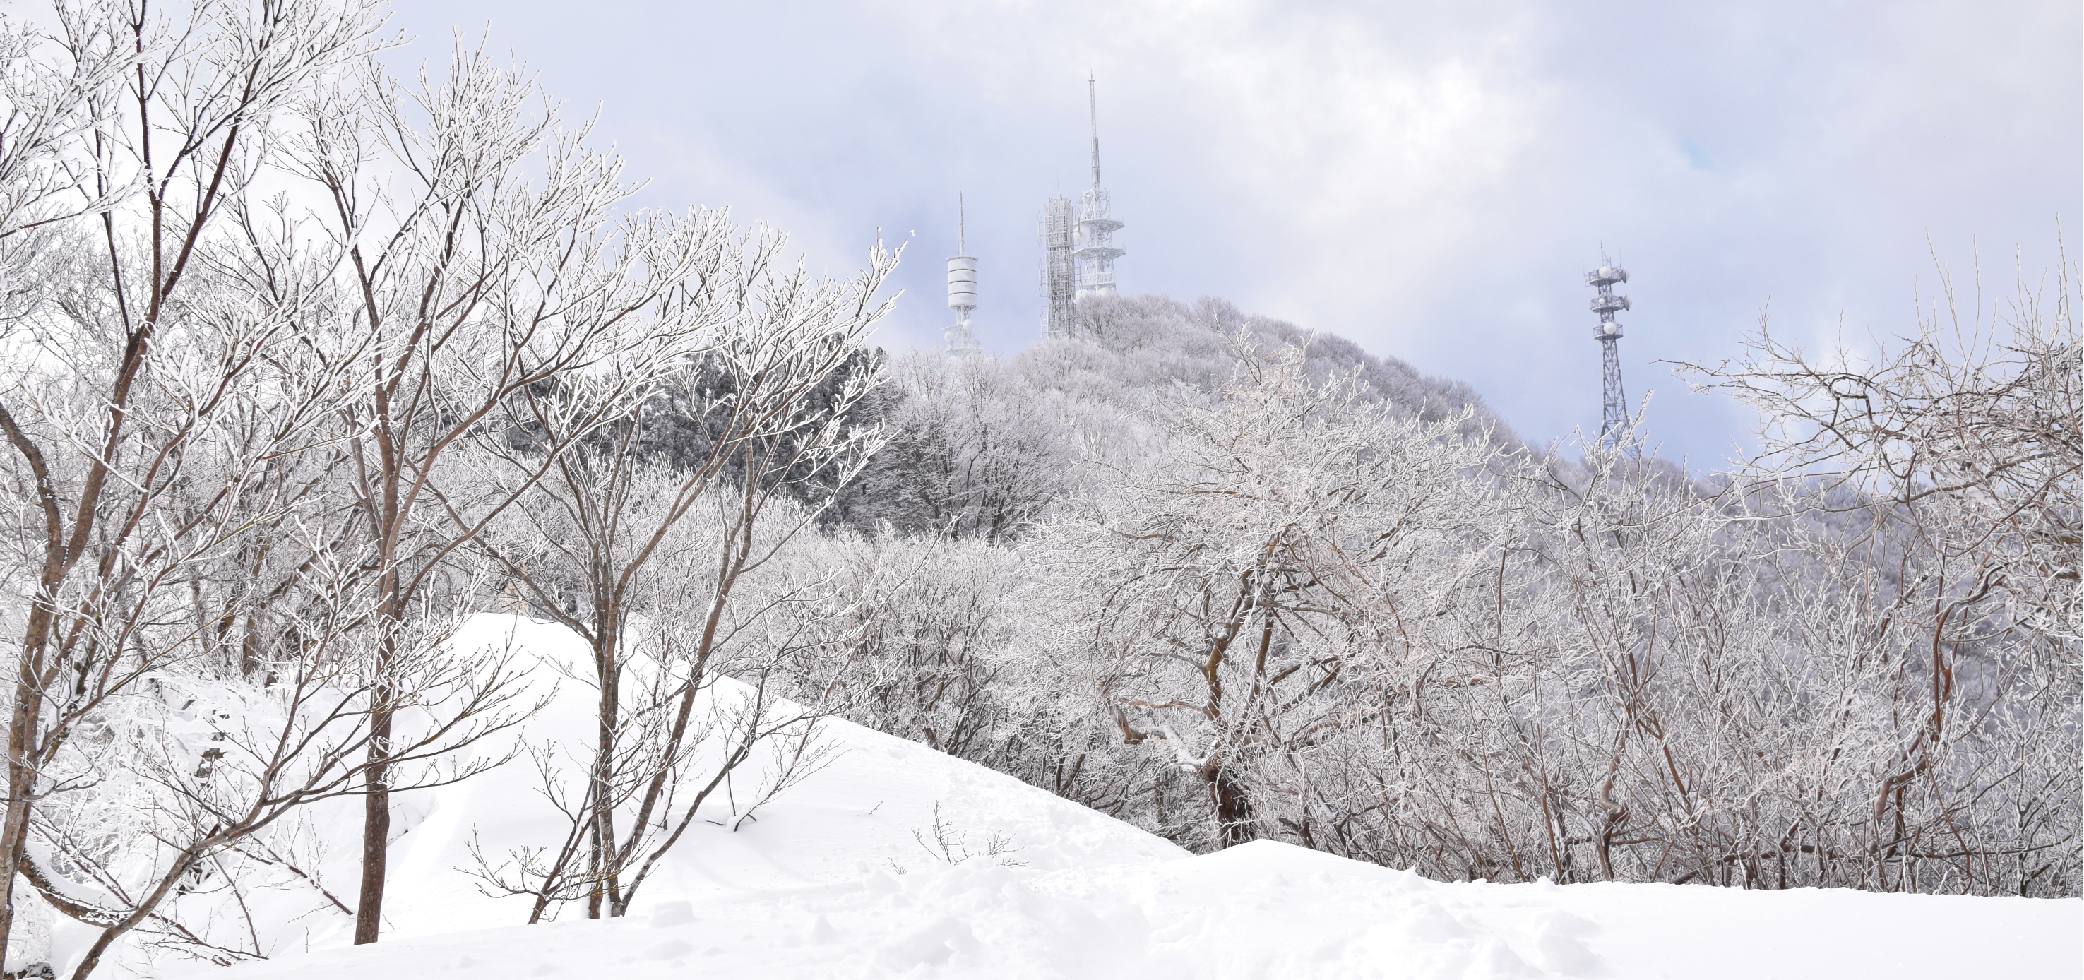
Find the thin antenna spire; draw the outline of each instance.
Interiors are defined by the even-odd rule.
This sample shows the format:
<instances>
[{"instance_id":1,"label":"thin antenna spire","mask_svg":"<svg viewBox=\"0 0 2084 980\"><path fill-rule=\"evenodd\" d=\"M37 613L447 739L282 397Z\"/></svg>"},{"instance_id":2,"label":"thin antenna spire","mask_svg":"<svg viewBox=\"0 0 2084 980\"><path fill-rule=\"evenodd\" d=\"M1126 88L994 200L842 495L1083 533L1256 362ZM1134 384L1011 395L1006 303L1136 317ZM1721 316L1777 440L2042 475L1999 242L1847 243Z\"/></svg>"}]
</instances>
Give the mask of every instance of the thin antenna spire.
<instances>
[{"instance_id":1,"label":"thin antenna spire","mask_svg":"<svg viewBox=\"0 0 2084 980\"><path fill-rule=\"evenodd\" d=\"M1093 185L1096 189L1101 186L1101 175L1099 149L1097 134L1097 111L1096 78L1089 69L1089 117L1091 137L1091 163L1093 179Z\"/></svg>"},{"instance_id":2,"label":"thin antenna spire","mask_svg":"<svg viewBox=\"0 0 2084 980\"><path fill-rule=\"evenodd\" d=\"M966 243L966 222L962 192L958 192L958 221L959 235L958 254L967 256Z\"/></svg>"}]
</instances>

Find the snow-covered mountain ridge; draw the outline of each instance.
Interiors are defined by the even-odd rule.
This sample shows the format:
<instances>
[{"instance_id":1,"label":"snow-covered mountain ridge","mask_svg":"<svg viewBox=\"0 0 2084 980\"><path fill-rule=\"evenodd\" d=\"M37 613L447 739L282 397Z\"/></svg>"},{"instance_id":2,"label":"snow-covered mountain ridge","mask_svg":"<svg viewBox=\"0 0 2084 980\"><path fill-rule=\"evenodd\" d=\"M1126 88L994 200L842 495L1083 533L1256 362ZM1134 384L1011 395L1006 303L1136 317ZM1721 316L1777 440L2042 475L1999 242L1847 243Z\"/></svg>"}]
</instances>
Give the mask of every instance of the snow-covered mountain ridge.
<instances>
[{"instance_id":1,"label":"snow-covered mountain ridge","mask_svg":"<svg viewBox=\"0 0 2084 980\"><path fill-rule=\"evenodd\" d=\"M1203 856L989 770L859 726L833 721L829 733L839 751L827 767L730 830L727 811L682 842L625 919L524 925L524 901L484 897L463 871L474 831L485 851L522 836L546 809L524 761L412 800L419 817L395 846L389 933L379 945L347 948L344 921L316 920L276 958L226 970L169 968L169 975L251 980L262 978L666 977L1491 978L1839 978L2075 977L2084 972L2084 902L1878 894L1842 890L1746 891L1698 886L1445 883L1277 843L1258 842ZM474 630L509 631L530 651L556 658L573 654L571 638L548 626L483 616ZM565 685L525 736L542 740L585 720L587 692Z\"/></svg>"}]
</instances>

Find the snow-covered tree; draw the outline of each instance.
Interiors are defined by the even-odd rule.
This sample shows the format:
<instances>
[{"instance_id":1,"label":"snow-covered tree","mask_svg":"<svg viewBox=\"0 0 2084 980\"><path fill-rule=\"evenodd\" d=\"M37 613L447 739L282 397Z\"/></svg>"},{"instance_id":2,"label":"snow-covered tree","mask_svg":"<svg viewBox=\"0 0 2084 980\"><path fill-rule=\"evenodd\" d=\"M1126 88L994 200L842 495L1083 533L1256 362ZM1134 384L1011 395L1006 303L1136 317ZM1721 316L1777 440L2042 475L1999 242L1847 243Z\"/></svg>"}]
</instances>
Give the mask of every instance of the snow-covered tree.
<instances>
[{"instance_id":1,"label":"snow-covered tree","mask_svg":"<svg viewBox=\"0 0 2084 980\"><path fill-rule=\"evenodd\" d=\"M279 156L283 116L316 79L370 54L378 21L366 3L291 2L256 4L203 2L160 11L116 2L56 3L50 36L8 24L4 91L20 135L0 157L0 235L34 251L12 250L7 261L13 309L5 324L8 387L0 394L0 423L9 443L9 545L16 554L6 616L16 637L8 746L8 802L0 833L0 866L32 867L35 817L71 786L52 783L52 768L80 728L150 675L194 657L201 646L169 617L199 568L253 533L249 508L280 511L296 504L267 475L273 462L309 448L312 427L334 407L333 370L308 355L325 310L310 294L230 295L213 288L212 271L234 229L233 206ZM0 903L0 941L11 931L12 900ZM12 896L14 875L0 875L0 897ZM131 925L148 909L125 910Z\"/></svg>"},{"instance_id":2,"label":"snow-covered tree","mask_svg":"<svg viewBox=\"0 0 2084 980\"><path fill-rule=\"evenodd\" d=\"M1428 423L1363 398L1350 378L1311 382L1299 347L1263 356L1240 337L1237 373L1213 405L1180 408L1166 455L1054 528L1049 553L1071 611L1063 652L1089 676L1127 743L1155 743L1204 786L1213 810L1213 840L1222 845L1261 836L1283 814L1283 797L1307 793L1312 759L1348 731L1372 731L1386 722L1384 691L1418 682L1429 621L1466 576L1482 573L1503 527L1501 499L1486 470L1495 453L1484 437L1463 435L1458 418Z\"/></svg>"},{"instance_id":3,"label":"snow-covered tree","mask_svg":"<svg viewBox=\"0 0 2084 980\"><path fill-rule=\"evenodd\" d=\"M663 373L647 364L607 366L520 394L529 408L516 430L488 433L478 465L495 460L492 497L505 501L508 487L529 487L479 544L535 608L588 640L592 666L580 680L599 694L595 740L582 798L564 807L576 822L546 862L531 856L511 872L486 869L495 887L536 895L536 917L553 901L585 897L589 916L622 915L646 873L682 835L712 791L770 735L807 730L815 715L774 708L763 685L754 703L717 709L709 704L720 671L749 676L772 649L733 658L756 635L786 635L765 619L783 617L819 592L815 580L749 590L797 535L811 535L816 519L880 441L875 430L852 424L850 409L870 393L876 377L852 372L868 332L890 307L877 293L898 257L877 245L864 272L848 281L825 280L776 264L784 239L765 232L750 247L733 240L693 277L656 329L699 347ZM628 408L603 425L583 388L603 384L635 394ZM697 747L711 734L726 742L719 766L697 772ZM737 712L726 724L704 724L701 712ZM612 374L619 366L645 375L629 381ZM565 778L545 760L545 778Z\"/></svg>"}]
</instances>

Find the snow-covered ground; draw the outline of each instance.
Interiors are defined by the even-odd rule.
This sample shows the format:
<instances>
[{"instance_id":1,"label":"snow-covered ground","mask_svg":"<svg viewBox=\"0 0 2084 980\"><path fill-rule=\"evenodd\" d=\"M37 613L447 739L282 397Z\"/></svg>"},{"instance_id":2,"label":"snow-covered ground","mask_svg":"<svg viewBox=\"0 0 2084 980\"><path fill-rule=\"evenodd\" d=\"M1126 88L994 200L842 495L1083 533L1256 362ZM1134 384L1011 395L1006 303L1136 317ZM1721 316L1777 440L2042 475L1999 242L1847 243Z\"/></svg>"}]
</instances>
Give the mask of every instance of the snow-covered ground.
<instances>
[{"instance_id":1,"label":"snow-covered ground","mask_svg":"<svg viewBox=\"0 0 2084 980\"><path fill-rule=\"evenodd\" d=\"M462 868L474 828L488 851L540 824L545 808L528 767L516 764L462 785L418 794L395 849L385 942L348 949L345 917L306 921L273 960L191 974L235 980L270 978L740 977L1411 978L1568 977L1603 978L2062 978L2084 977L2084 901L1952 898L1832 891L1752 892L1696 886L1448 884L1266 841L1195 858L1163 840L983 768L856 726L834 722L830 734L843 751L831 765L733 830L706 823L681 842L668 867L644 887L630 918L525 926L525 901L484 898ZM585 693L571 690L529 729L533 738L584 723ZM521 624L517 638L534 651L569 656L570 635L540 624ZM506 631L512 621L487 616L476 629Z\"/></svg>"}]
</instances>

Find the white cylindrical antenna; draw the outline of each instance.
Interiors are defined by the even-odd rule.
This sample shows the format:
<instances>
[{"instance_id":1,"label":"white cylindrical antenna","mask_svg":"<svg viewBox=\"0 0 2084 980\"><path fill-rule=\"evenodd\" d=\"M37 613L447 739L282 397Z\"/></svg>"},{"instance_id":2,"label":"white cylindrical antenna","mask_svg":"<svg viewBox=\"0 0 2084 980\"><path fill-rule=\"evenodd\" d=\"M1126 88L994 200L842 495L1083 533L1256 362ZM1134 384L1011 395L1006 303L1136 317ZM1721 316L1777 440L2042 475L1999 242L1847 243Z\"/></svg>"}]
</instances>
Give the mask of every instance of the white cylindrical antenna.
<instances>
[{"instance_id":1,"label":"white cylindrical antenna","mask_svg":"<svg viewBox=\"0 0 2084 980\"><path fill-rule=\"evenodd\" d=\"M950 308L966 314L977 306L976 276L977 260L970 256L953 256L948 261L948 304Z\"/></svg>"}]
</instances>

